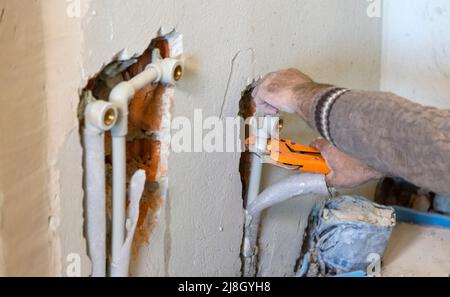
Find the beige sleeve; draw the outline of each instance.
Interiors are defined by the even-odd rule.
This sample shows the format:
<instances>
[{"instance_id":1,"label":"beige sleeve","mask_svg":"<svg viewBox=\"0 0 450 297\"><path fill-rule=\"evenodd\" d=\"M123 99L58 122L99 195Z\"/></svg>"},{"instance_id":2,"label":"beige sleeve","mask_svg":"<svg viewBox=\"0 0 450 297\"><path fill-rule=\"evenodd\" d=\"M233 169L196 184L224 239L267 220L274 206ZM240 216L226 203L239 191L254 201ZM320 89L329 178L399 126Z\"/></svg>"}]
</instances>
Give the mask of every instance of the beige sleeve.
<instances>
[{"instance_id":1,"label":"beige sleeve","mask_svg":"<svg viewBox=\"0 0 450 297\"><path fill-rule=\"evenodd\" d=\"M358 91L351 91L338 98L329 113L330 135L338 148L375 169L388 175L400 177L416 185L438 193L450 194L450 110L441 110L416 104L391 93ZM310 117L310 125L315 127L314 119L315 103L312 107Z\"/></svg>"}]
</instances>

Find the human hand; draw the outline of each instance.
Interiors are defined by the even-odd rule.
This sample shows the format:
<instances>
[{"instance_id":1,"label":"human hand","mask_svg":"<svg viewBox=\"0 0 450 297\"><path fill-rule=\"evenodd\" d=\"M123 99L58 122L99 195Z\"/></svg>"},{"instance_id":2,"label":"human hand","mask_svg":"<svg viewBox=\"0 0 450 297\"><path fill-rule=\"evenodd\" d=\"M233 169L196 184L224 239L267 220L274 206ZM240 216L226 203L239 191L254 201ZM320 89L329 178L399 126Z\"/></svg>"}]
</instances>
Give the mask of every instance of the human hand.
<instances>
[{"instance_id":1,"label":"human hand","mask_svg":"<svg viewBox=\"0 0 450 297\"><path fill-rule=\"evenodd\" d=\"M315 83L310 77L298 70L293 68L270 73L260 80L252 93L256 106L264 112L268 114L276 114L280 111L290 113L297 113L306 120L315 96L330 86Z\"/></svg>"},{"instance_id":2,"label":"human hand","mask_svg":"<svg viewBox=\"0 0 450 297\"><path fill-rule=\"evenodd\" d=\"M327 164L331 171L326 177L327 186L341 188L353 188L366 183L373 179L383 178L383 174L371 168L365 164L355 159L341 151L322 138L318 138L310 145L312 146L320 151Z\"/></svg>"}]
</instances>

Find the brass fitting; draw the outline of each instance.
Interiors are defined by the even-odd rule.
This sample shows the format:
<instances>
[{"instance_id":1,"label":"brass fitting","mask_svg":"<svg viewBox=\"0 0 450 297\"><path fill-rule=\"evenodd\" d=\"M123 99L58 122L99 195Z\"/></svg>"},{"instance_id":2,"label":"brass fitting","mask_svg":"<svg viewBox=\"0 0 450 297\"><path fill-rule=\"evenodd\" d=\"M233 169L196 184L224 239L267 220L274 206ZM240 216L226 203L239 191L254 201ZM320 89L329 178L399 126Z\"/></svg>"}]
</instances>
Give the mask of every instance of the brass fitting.
<instances>
[{"instance_id":1,"label":"brass fitting","mask_svg":"<svg viewBox=\"0 0 450 297\"><path fill-rule=\"evenodd\" d=\"M115 123L116 119L116 110L112 108L106 111L104 117L104 124L109 127L110 126L111 126Z\"/></svg>"},{"instance_id":2,"label":"brass fitting","mask_svg":"<svg viewBox=\"0 0 450 297\"><path fill-rule=\"evenodd\" d=\"M181 79L183 75L183 67L180 65L179 65L175 68L174 73L174 80L177 81L181 80Z\"/></svg>"}]
</instances>

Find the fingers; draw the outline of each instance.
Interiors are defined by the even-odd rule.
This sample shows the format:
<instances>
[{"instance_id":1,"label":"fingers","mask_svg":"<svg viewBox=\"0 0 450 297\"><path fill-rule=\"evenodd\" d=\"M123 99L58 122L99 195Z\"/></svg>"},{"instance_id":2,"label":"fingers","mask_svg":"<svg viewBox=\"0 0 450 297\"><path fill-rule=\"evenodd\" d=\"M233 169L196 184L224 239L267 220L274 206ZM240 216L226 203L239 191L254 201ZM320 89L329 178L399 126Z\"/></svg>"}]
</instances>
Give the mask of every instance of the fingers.
<instances>
[{"instance_id":1,"label":"fingers","mask_svg":"<svg viewBox=\"0 0 450 297\"><path fill-rule=\"evenodd\" d=\"M335 176L334 169L332 165L328 160L330 150L332 147L329 143L329 142L322 138L318 138L312 142L310 146L314 147L315 148L321 152L323 158L324 158L327 165L330 169L331 171L325 178L326 184L330 187L334 187L335 185Z\"/></svg>"},{"instance_id":2,"label":"fingers","mask_svg":"<svg viewBox=\"0 0 450 297\"><path fill-rule=\"evenodd\" d=\"M270 79L274 74L274 72L272 72L267 74L258 80L255 84L255 85L254 89L252 93L252 97L257 97L260 92L262 88L262 85Z\"/></svg>"},{"instance_id":3,"label":"fingers","mask_svg":"<svg viewBox=\"0 0 450 297\"><path fill-rule=\"evenodd\" d=\"M258 93L258 90L259 86L257 85L253 90L251 95L252 95L253 98L256 98Z\"/></svg>"},{"instance_id":4,"label":"fingers","mask_svg":"<svg viewBox=\"0 0 450 297\"><path fill-rule=\"evenodd\" d=\"M312 142L311 146L319 150L321 153L331 171L326 177L325 180L329 187L346 188L352 188L364 184L372 179L381 177L382 174L370 168L365 164L341 151L323 138L319 138Z\"/></svg>"},{"instance_id":5,"label":"fingers","mask_svg":"<svg viewBox=\"0 0 450 297\"><path fill-rule=\"evenodd\" d=\"M266 78L261 79L256 83L256 87L254 89L252 93L252 96L257 107L259 109L266 114L271 115L275 115L279 113L279 110L268 102L270 101L266 99L266 93L265 95L263 84L271 74L269 74L264 77Z\"/></svg>"},{"instance_id":6,"label":"fingers","mask_svg":"<svg viewBox=\"0 0 450 297\"><path fill-rule=\"evenodd\" d=\"M266 87L264 86L267 82L272 77L274 73L270 73L268 74L267 74L263 77L259 79L256 83L256 85L252 93L252 97L255 98L262 96L264 92L266 89Z\"/></svg>"},{"instance_id":7,"label":"fingers","mask_svg":"<svg viewBox=\"0 0 450 297\"><path fill-rule=\"evenodd\" d=\"M291 113L296 113L300 104L299 100L307 100L298 95L297 90L300 86L313 82L310 78L298 70L293 68L269 73L257 82L252 94L253 99L254 98L257 108L262 109L265 113L274 114L280 111Z\"/></svg>"},{"instance_id":8,"label":"fingers","mask_svg":"<svg viewBox=\"0 0 450 297\"><path fill-rule=\"evenodd\" d=\"M263 103L259 105L260 108L265 114L270 115L277 115L279 112L280 111L266 102Z\"/></svg>"},{"instance_id":9,"label":"fingers","mask_svg":"<svg viewBox=\"0 0 450 297\"><path fill-rule=\"evenodd\" d=\"M279 110L275 107L273 106L266 100L262 97L260 95L256 94L257 95L253 96L256 107L265 113L270 115L274 115L278 114Z\"/></svg>"},{"instance_id":10,"label":"fingers","mask_svg":"<svg viewBox=\"0 0 450 297\"><path fill-rule=\"evenodd\" d=\"M332 171L331 173L325 176L325 181L328 187L337 187L334 176L333 172Z\"/></svg>"}]
</instances>

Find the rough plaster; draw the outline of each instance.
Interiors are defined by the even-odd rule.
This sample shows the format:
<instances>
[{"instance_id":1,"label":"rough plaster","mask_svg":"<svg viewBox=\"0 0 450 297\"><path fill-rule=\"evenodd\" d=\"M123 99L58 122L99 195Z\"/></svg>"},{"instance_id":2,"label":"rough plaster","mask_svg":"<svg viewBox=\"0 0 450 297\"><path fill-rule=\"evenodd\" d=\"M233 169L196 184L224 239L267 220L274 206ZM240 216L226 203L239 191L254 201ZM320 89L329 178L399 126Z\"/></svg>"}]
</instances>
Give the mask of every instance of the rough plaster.
<instances>
[{"instance_id":1,"label":"rough plaster","mask_svg":"<svg viewBox=\"0 0 450 297\"><path fill-rule=\"evenodd\" d=\"M15 127L2 134L0 165L2 218L0 272L10 275L19 274L64 275L67 254L74 253L81 255L83 275L89 270L82 233L82 153L78 132L77 108L79 88L116 54L126 47L129 54L141 53L162 27L164 32L175 29L183 34L187 71L185 78L175 92L174 115L192 117L195 108L201 108L205 117L210 115L235 116L238 112L238 101L248 79L278 68L299 67L318 80L354 88L377 89L379 80L380 20L366 17L367 2L359 0L346 1L330 0L211 1L101 0L83 0L80 18L69 18L66 12L68 2L55 0L36 1L18 0L3 0L0 9L6 7L0 26L2 54L2 89L4 93L1 112L2 127ZM145 256L132 267L133 275L207 276L239 276L241 267L240 254L243 218L241 185L238 171L240 154L234 153L172 153L169 162L169 192L150 244L141 251ZM269 211L263 224L262 244L270 243L261 256L263 275L289 275L299 247L304 221L311 202L292 201L289 210L287 204ZM298 119L291 117L292 127L288 136L311 139L310 131L302 128ZM276 170L266 168L268 184L281 177ZM28 72L26 87L18 89L16 79Z\"/></svg>"}]
</instances>

